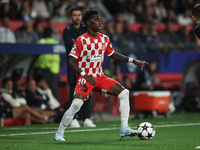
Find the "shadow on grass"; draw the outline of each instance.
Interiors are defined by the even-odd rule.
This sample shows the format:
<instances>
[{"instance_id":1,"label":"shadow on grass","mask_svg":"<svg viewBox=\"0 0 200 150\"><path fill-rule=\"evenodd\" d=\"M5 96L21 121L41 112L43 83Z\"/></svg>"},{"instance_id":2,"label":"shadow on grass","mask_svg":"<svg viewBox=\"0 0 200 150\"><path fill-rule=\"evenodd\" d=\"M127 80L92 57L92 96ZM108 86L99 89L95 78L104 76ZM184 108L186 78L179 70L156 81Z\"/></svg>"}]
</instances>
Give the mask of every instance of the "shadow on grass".
<instances>
[{"instance_id":1,"label":"shadow on grass","mask_svg":"<svg viewBox=\"0 0 200 150\"><path fill-rule=\"evenodd\" d=\"M120 140L116 139L117 140L109 140L93 141L77 141L73 142L69 140L69 141L62 142L56 141L50 143L46 143L46 144L57 145L55 146L62 145L70 146L74 147L87 146L99 146L97 145L102 146L102 145L105 146L111 146L115 147L122 146L128 147L126 146L141 147L147 147L152 146L152 143L147 142L147 143L142 142L144 143L141 146L141 143L142 141L138 139L124 139Z\"/></svg>"}]
</instances>

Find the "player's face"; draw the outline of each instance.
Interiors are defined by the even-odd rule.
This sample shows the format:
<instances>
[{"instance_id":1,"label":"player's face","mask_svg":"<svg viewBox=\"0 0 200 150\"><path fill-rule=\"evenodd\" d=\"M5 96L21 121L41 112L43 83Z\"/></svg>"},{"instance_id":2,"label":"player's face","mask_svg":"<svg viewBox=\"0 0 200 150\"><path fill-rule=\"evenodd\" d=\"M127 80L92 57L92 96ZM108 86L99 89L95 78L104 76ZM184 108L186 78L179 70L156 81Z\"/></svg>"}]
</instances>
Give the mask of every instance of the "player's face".
<instances>
[{"instance_id":1,"label":"player's face","mask_svg":"<svg viewBox=\"0 0 200 150\"><path fill-rule=\"evenodd\" d=\"M78 25L76 24L80 24L82 19L82 16L81 11L77 10L78 11L73 11L71 17L72 23Z\"/></svg>"},{"instance_id":2,"label":"player's face","mask_svg":"<svg viewBox=\"0 0 200 150\"><path fill-rule=\"evenodd\" d=\"M99 32L101 30L102 22L101 24L101 19L99 15L93 15L93 16L90 21L90 24L89 25L93 32Z\"/></svg>"}]
</instances>

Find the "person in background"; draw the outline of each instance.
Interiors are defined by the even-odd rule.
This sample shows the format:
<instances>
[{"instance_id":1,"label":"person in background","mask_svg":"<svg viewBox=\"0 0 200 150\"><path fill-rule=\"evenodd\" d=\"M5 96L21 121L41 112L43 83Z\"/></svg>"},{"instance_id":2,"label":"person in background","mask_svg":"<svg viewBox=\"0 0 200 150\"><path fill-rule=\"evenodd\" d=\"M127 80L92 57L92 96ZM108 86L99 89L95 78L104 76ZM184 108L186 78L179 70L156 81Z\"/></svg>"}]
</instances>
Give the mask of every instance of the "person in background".
<instances>
[{"instance_id":1,"label":"person in background","mask_svg":"<svg viewBox=\"0 0 200 150\"><path fill-rule=\"evenodd\" d=\"M7 16L10 18L11 16L11 12L9 3L4 3L0 5L0 19L2 19Z\"/></svg>"},{"instance_id":2,"label":"person in background","mask_svg":"<svg viewBox=\"0 0 200 150\"><path fill-rule=\"evenodd\" d=\"M54 118L55 122L59 122L60 121L62 116L64 112L64 110L61 106L60 108L60 103L58 101L54 96L50 88L49 89L47 82L46 84L46 79L45 77L41 75L42 76L38 76L35 78L37 87L36 89L39 94L43 96L41 97L45 97L49 99L47 103L46 102L46 107L50 108L48 109L55 112L55 114ZM52 114L51 112L48 113Z\"/></svg>"},{"instance_id":3,"label":"person in background","mask_svg":"<svg viewBox=\"0 0 200 150\"><path fill-rule=\"evenodd\" d=\"M55 25L55 22L53 18L54 17L51 17L47 19L47 27L51 28L52 32L53 31L52 35L53 39L59 42L59 43L63 43L62 38L61 36L55 28L54 23Z\"/></svg>"},{"instance_id":4,"label":"person in background","mask_svg":"<svg viewBox=\"0 0 200 150\"><path fill-rule=\"evenodd\" d=\"M57 22L62 22L66 21L66 17L62 15L62 7L63 6L59 5L54 8L53 19Z\"/></svg>"},{"instance_id":5,"label":"person in background","mask_svg":"<svg viewBox=\"0 0 200 150\"><path fill-rule=\"evenodd\" d=\"M46 122L44 116L43 116L29 107L25 99L21 97L18 97L14 95L13 94L12 87L13 89L13 83L11 79L12 78L4 78L2 81L2 83L1 94L4 101L5 101L11 106L12 110L13 118L16 118L24 120L24 124L27 125L31 125L32 123L36 123L45 124Z\"/></svg>"},{"instance_id":6,"label":"person in background","mask_svg":"<svg viewBox=\"0 0 200 150\"><path fill-rule=\"evenodd\" d=\"M54 96L58 101L59 99L59 94L58 89L59 85L59 80L60 62L60 55L58 54L41 54L39 56L34 64L34 77L40 76L42 75L44 76L49 87L52 91ZM47 27L44 31L44 39L40 39L42 40L38 41L38 44L58 44L59 42L53 39L53 31L51 28Z\"/></svg>"},{"instance_id":7,"label":"person in background","mask_svg":"<svg viewBox=\"0 0 200 150\"><path fill-rule=\"evenodd\" d=\"M78 8L72 8L70 12L70 15L72 23L65 28L63 32L63 38L66 50L67 61L69 60L69 54L72 48L74 41L82 34L88 31L86 25L81 23L82 18L82 14L80 9ZM90 99L88 99L84 104L80 110L75 116L71 123L70 124L71 127L79 128L80 126L78 119L81 120L83 120L83 126L90 127L96 127L96 125L92 123L92 122L90 119ZM69 66L69 62L67 62L67 72L68 79L70 90L68 102L65 105L65 109L68 109L70 106L72 102L75 88L77 80L75 71L71 68Z\"/></svg>"},{"instance_id":8,"label":"person in background","mask_svg":"<svg viewBox=\"0 0 200 150\"><path fill-rule=\"evenodd\" d=\"M44 30L43 19L39 18L37 18L37 20L36 18L33 26L34 34L36 34L37 38L37 41L44 38Z\"/></svg>"},{"instance_id":9,"label":"person in background","mask_svg":"<svg viewBox=\"0 0 200 150\"><path fill-rule=\"evenodd\" d=\"M1 21L2 22L2 26L0 28L0 43L16 43L16 38L14 32L9 29L10 21L10 20L8 16L4 16Z\"/></svg>"},{"instance_id":10,"label":"person in background","mask_svg":"<svg viewBox=\"0 0 200 150\"><path fill-rule=\"evenodd\" d=\"M162 45L163 43L163 48L162 46L163 51L167 51L180 50L184 48L184 45L183 44L176 33L173 28L174 25L173 22L168 22L167 25L166 29L161 33L160 38Z\"/></svg>"},{"instance_id":11,"label":"person in background","mask_svg":"<svg viewBox=\"0 0 200 150\"><path fill-rule=\"evenodd\" d=\"M13 90L13 95L16 97L25 98L25 91L21 88L22 86L21 87L22 84L21 79L22 71L20 70L14 70L12 74L11 80L12 78L13 87L12 92Z\"/></svg>"},{"instance_id":12,"label":"person in background","mask_svg":"<svg viewBox=\"0 0 200 150\"><path fill-rule=\"evenodd\" d=\"M46 117L52 117L56 114L55 111L50 108L49 101L49 97L40 93L37 89L36 83L34 79L29 79L27 82L26 90L25 91L26 95L25 97L27 101L27 104L32 108L41 114ZM54 121L53 119L52 121Z\"/></svg>"},{"instance_id":13,"label":"person in background","mask_svg":"<svg viewBox=\"0 0 200 150\"><path fill-rule=\"evenodd\" d=\"M154 60L149 60L148 63L149 63L149 67L148 68L144 68L143 71L140 71L137 76L136 80L135 89L133 90L138 91L146 91L147 89L147 91L151 90L149 91L158 90L163 90L163 88L160 84L160 80L154 75L154 73L157 67L157 62Z\"/></svg>"},{"instance_id":14,"label":"person in background","mask_svg":"<svg viewBox=\"0 0 200 150\"><path fill-rule=\"evenodd\" d=\"M194 6L192 10L192 17L193 21L196 25L194 31L195 33L198 37L200 40L200 4L198 4Z\"/></svg>"},{"instance_id":15,"label":"person in background","mask_svg":"<svg viewBox=\"0 0 200 150\"><path fill-rule=\"evenodd\" d=\"M23 24L15 33L17 41L17 43L36 43L38 39L38 38L37 34L32 31L32 27L31 22L24 22Z\"/></svg>"},{"instance_id":16,"label":"person in background","mask_svg":"<svg viewBox=\"0 0 200 150\"><path fill-rule=\"evenodd\" d=\"M17 20L22 20L27 22L32 21L31 12L31 10L30 5L28 0L23 0L21 6L20 10L17 15Z\"/></svg>"}]
</instances>

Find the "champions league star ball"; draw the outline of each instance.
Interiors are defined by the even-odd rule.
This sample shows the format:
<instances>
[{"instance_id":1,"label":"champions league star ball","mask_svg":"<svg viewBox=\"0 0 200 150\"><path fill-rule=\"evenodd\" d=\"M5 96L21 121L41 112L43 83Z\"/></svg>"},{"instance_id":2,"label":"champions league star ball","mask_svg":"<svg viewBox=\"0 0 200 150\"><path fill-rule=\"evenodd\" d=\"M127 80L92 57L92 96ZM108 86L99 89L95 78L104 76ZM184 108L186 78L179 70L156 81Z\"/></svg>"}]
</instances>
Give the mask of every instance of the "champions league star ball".
<instances>
[{"instance_id":1,"label":"champions league star ball","mask_svg":"<svg viewBox=\"0 0 200 150\"><path fill-rule=\"evenodd\" d=\"M137 128L138 133L138 137L143 140L146 140L153 139L153 138L155 135L155 130L152 124L148 122L144 122L140 124L139 125Z\"/></svg>"}]
</instances>

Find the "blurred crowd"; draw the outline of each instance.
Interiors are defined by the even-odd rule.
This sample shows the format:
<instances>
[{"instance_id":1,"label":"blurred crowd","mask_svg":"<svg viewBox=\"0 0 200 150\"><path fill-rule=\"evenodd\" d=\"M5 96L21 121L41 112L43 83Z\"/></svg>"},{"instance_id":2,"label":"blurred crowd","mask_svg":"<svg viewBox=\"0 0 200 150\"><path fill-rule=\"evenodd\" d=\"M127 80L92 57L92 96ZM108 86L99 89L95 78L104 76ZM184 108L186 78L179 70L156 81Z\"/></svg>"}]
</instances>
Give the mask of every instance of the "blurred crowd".
<instances>
[{"instance_id":1,"label":"blurred crowd","mask_svg":"<svg viewBox=\"0 0 200 150\"><path fill-rule=\"evenodd\" d=\"M200 2L199 0L54 0L50 1L46 0L0 0L0 16L1 20L0 35L0 43L36 43L44 37L44 31L46 27L51 28L54 39L63 44L62 36L54 26L55 22L70 22L70 17L69 12L72 7L80 7L83 13L87 10L91 8L97 9L99 12L104 26L103 27L102 32L108 35L110 38L116 51L122 52L132 52L141 51L145 52L150 51L162 51L185 50L196 50L199 45L199 42L196 38L193 32L193 25L191 15L191 8ZM14 31L9 30L9 23L13 20L20 20L24 23L20 28Z\"/></svg>"}]
</instances>

